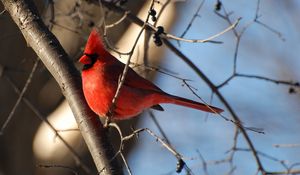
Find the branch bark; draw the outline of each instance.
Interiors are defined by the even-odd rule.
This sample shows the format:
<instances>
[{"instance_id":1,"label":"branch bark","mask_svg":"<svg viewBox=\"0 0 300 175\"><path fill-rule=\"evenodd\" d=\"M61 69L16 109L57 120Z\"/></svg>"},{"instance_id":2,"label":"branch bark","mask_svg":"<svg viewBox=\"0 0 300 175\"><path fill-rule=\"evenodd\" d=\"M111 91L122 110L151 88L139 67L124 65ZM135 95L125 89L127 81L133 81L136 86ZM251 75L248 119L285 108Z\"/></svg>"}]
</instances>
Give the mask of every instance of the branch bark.
<instances>
[{"instance_id":1,"label":"branch bark","mask_svg":"<svg viewBox=\"0 0 300 175\"><path fill-rule=\"evenodd\" d=\"M36 53L56 80L61 88L63 93L67 100L71 108L80 129L82 135L87 145L99 173L100 174L122 174L121 170L118 165L116 158L112 160L114 153L106 134L107 133L97 115L91 111L86 102L82 92L80 75L57 39L48 29L43 22L34 4L31 0L1 0L6 10L8 11L12 18L19 28L24 36L28 44Z\"/></svg>"}]
</instances>

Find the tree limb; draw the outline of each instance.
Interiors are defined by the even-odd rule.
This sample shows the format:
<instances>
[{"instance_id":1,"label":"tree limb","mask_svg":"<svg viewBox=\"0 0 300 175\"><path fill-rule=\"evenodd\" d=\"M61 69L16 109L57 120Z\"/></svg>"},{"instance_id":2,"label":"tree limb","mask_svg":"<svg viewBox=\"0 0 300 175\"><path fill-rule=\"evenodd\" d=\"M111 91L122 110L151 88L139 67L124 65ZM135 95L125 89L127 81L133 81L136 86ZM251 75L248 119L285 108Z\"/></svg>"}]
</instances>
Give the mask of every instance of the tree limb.
<instances>
[{"instance_id":1,"label":"tree limb","mask_svg":"<svg viewBox=\"0 0 300 175\"><path fill-rule=\"evenodd\" d=\"M28 44L36 53L56 80L61 88L63 93L67 100L70 106L81 131L83 137L93 158L95 164L99 172L110 175L113 174L120 174L121 170L117 164L116 160L111 160L114 154L111 146L106 134L106 131L103 127L97 115L91 111L86 102L82 92L81 81L80 75L59 42L55 37L48 29L43 22L34 4L31 0L1 0L6 9L23 34Z\"/></svg>"}]
</instances>

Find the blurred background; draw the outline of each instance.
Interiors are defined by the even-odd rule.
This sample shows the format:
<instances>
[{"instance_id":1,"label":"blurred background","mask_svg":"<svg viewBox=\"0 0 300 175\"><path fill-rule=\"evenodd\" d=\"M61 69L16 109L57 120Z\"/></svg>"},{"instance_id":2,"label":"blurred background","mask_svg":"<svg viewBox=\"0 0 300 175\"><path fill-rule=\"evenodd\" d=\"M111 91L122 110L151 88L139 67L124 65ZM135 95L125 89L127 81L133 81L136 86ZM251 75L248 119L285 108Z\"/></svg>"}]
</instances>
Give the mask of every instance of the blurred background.
<instances>
[{"instance_id":1,"label":"blurred background","mask_svg":"<svg viewBox=\"0 0 300 175\"><path fill-rule=\"evenodd\" d=\"M170 40L173 45L190 59L215 85L245 126L263 129L264 134L247 130L265 170L272 172L283 172L300 169L300 126L299 70L300 66L299 51L299 28L300 2L296 0L277 1L267 0L256 1L238 0L207 1L191 0L160 0L153 5L157 13L163 10L156 24L150 19L151 24L164 27L166 33L189 39L206 39L224 30L241 17L241 21L233 31L229 31L213 40L224 42L220 44L208 43L193 43ZM1 4L0 26L0 124L1 128L0 143L0 175L13 174L97 174L96 170L70 110L56 82L26 43L21 33ZM238 131L233 123L218 116L175 105L163 104L164 112L148 110L135 119L118 122L124 135L131 133L133 128L148 128L161 137L167 139L174 148L184 157L184 161L194 174L256 174L258 167L257 163L243 135ZM34 1L44 21L59 40L76 65L81 55L90 30L106 21L108 42L121 52L128 52L132 47L140 28L128 20L119 20L126 16L110 9L96 1L72 0ZM157 47L153 41L153 34L146 32L141 37L133 55L133 62L139 63L131 66L140 74L151 80L162 89L169 93L198 101L200 101L181 79L189 79L188 84L205 102L223 108L225 117L232 118L231 113L200 77L165 45ZM125 143L123 151L133 174L176 174L177 159L150 135L145 132ZM116 0L110 5L122 7L145 21L151 1ZM115 149L119 149L120 139L116 131L110 130ZM128 57L112 52L116 57L125 62ZM81 161L74 159L74 152L81 157ZM65 144L71 146L72 152ZM167 74L175 75L178 79ZM21 92L26 85L25 92ZM182 174L187 174L183 169Z\"/></svg>"}]
</instances>

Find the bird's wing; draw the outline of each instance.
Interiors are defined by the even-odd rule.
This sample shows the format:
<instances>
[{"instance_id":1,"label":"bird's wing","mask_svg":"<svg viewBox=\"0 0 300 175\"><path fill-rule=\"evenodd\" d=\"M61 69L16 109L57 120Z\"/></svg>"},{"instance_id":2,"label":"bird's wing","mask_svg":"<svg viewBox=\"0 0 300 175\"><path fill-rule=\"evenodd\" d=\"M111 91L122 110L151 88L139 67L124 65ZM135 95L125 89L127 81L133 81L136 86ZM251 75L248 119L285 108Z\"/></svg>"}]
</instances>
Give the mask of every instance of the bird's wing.
<instances>
[{"instance_id":1,"label":"bird's wing","mask_svg":"<svg viewBox=\"0 0 300 175\"><path fill-rule=\"evenodd\" d=\"M144 78L139 75L134 71L130 68L128 71L127 75L126 80L124 83L124 84L129 86L138 88L142 89L155 91L160 92L162 92L162 90L158 87L148 80Z\"/></svg>"},{"instance_id":2,"label":"bird's wing","mask_svg":"<svg viewBox=\"0 0 300 175\"><path fill-rule=\"evenodd\" d=\"M129 87L141 89L153 91L159 92L163 92L161 89L148 80L142 77L136 73L133 69L129 67L124 84L125 86L129 86ZM111 70L114 71L113 74L118 76L115 77L117 82L119 80L119 76L122 75L123 70L125 65L124 64L120 62L120 64L113 64Z\"/></svg>"}]
</instances>

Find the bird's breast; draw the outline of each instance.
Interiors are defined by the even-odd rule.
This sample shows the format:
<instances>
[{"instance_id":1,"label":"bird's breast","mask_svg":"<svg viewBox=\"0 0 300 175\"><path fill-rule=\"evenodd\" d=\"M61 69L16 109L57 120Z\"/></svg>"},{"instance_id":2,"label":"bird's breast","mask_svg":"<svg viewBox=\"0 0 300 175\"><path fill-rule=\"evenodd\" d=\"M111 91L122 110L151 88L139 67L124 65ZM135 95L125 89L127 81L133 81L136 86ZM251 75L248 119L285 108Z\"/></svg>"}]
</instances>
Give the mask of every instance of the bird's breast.
<instances>
[{"instance_id":1,"label":"bird's breast","mask_svg":"<svg viewBox=\"0 0 300 175\"><path fill-rule=\"evenodd\" d=\"M92 69L87 71L82 72L82 79L83 89L84 95L88 104L93 111L99 115L102 116L106 115L110 107L112 99L116 91L117 85L107 78L102 69Z\"/></svg>"}]
</instances>

